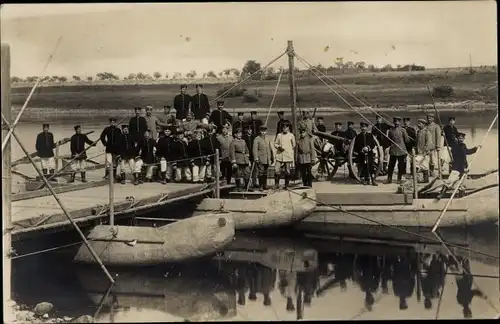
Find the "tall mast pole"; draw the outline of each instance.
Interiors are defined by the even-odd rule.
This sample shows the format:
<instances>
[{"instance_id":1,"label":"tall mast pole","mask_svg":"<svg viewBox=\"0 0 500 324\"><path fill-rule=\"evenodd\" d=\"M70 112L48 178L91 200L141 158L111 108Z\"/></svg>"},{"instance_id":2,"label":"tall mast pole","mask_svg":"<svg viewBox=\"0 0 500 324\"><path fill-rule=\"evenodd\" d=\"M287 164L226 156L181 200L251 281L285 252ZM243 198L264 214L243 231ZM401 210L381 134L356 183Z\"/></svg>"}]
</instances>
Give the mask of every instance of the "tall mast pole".
<instances>
[{"instance_id":1,"label":"tall mast pole","mask_svg":"<svg viewBox=\"0 0 500 324\"><path fill-rule=\"evenodd\" d=\"M294 63L294 55L293 41L289 40L288 42L287 51L289 59L289 81L290 91L291 103L292 119L294 134L297 139L298 137L298 122L296 108L297 99L296 96L295 86Z\"/></svg>"}]
</instances>

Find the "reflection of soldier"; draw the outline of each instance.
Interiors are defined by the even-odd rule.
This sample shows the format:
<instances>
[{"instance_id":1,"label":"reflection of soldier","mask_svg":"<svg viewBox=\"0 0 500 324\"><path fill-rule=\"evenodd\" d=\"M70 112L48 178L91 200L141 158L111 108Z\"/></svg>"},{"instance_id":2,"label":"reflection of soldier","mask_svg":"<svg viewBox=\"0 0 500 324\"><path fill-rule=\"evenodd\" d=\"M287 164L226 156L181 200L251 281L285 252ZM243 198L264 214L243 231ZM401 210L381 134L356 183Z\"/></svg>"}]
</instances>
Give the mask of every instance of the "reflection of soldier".
<instances>
[{"instance_id":1,"label":"reflection of soldier","mask_svg":"<svg viewBox=\"0 0 500 324\"><path fill-rule=\"evenodd\" d=\"M300 290L304 292L303 304L307 306L311 305L312 298L314 291L318 288L317 281L319 275L318 271L314 270L315 271L310 271L298 273L297 278L297 283Z\"/></svg>"},{"instance_id":2,"label":"reflection of soldier","mask_svg":"<svg viewBox=\"0 0 500 324\"><path fill-rule=\"evenodd\" d=\"M462 265L465 271L461 277L456 277L457 291L457 301L463 308L463 312L464 318L472 318L472 312L470 308L470 305L474 296L477 296L486 300L486 296L478 289L472 289L473 277L470 273L470 267L469 260L463 260Z\"/></svg>"},{"instance_id":3,"label":"reflection of soldier","mask_svg":"<svg viewBox=\"0 0 500 324\"><path fill-rule=\"evenodd\" d=\"M382 291L384 294L388 294L388 282L392 277L392 262L393 260L391 258L383 257L382 264L381 283L381 287Z\"/></svg>"},{"instance_id":4,"label":"reflection of soldier","mask_svg":"<svg viewBox=\"0 0 500 324\"><path fill-rule=\"evenodd\" d=\"M287 312L291 312L295 311L295 307L293 302L293 298L295 294L297 286L297 274L295 271L279 270L279 283L280 293L287 299L286 308Z\"/></svg>"},{"instance_id":5,"label":"reflection of soldier","mask_svg":"<svg viewBox=\"0 0 500 324\"><path fill-rule=\"evenodd\" d=\"M356 264L358 269L358 282L360 286L362 291L365 292L365 306L368 311L371 311L374 303L374 299L373 295L377 290L379 286L380 277L381 271L378 258L374 256L361 256L356 260Z\"/></svg>"},{"instance_id":6,"label":"reflection of soldier","mask_svg":"<svg viewBox=\"0 0 500 324\"><path fill-rule=\"evenodd\" d=\"M421 281L422 289L422 293L424 297L424 305L425 309L432 309L432 299L439 297L440 291L443 287L444 283L444 278L446 274L445 264L441 257L437 257L436 255L432 255L432 257L428 258L422 262L423 270Z\"/></svg>"},{"instance_id":7,"label":"reflection of soldier","mask_svg":"<svg viewBox=\"0 0 500 324\"><path fill-rule=\"evenodd\" d=\"M237 270L236 279L236 289L238 296L237 304L241 305L245 305L245 292L247 285L247 273L245 268L244 265L240 265L242 266L237 267L236 272Z\"/></svg>"},{"instance_id":8,"label":"reflection of soldier","mask_svg":"<svg viewBox=\"0 0 500 324\"><path fill-rule=\"evenodd\" d=\"M256 264L257 269L259 274L257 282L257 291L263 294L264 299L262 304L265 306L270 306L271 304L270 292L273 290L276 280L276 271L268 267L258 264Z\"/></svg>"},{"instance_id":9,"label":"reflection of soldier","mask_svg":"<svg viewBox=\"0 0 500 324\"><path fill-rule=\"evenodd\" d=\"M415 285L416 277L416 270L414 265L408 257L403 256L396 259L393 265L394 272L393 279L393 287L394 293L399 299L399 310L406 310L408 307L407 303L407 299L412 296Z\"/></svg>"},{"instance_id":10,"label":"reflection of soldier","mask_svg":"<svg viewBox=\"0 0 500 324\"><path fill-rule=\"evenodd\" d=\"M248 299L251 301L256 301L257 299L257 288L258 290L257 283L259 275L259 272L257 268L257 263L253 263L248 265L247 271L248 275L249 291Z\"/></svg>"}]
</instances>

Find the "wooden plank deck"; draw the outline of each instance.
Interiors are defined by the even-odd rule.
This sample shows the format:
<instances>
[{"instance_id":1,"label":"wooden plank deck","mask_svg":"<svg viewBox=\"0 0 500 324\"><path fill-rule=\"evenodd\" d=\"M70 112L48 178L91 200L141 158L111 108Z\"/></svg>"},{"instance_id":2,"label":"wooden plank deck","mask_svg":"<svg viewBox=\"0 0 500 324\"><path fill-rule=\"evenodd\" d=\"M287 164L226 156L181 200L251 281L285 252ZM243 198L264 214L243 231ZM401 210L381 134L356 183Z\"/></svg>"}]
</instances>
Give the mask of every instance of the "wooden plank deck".
<instances>
[{"instance_id":1,"label":"wooden plank deck","mask_svg":"<svg viewBox=\"0 0 500 324\"><path fill-rule=\"evenodd\" d=\"M187 196L202 196L213 191L214 186L203 184L176 183L164 185L160 183L145 183L138 186L131 184L122 185L117 183L114 188L115 217L126 215L139 209L144 210L157 208L164 204L181 199ZM12 233L14 237L19 234L52 228L66 226L70 223L57 202L53 196L44 196L35 198L20 200L12 202ZM108 186L104 185L97 187L61 193L58 196L70 213L73 219L78 222L90 219L96 220L107 219L108 205ZM231 186L221 186L221 189L229 189Z\"/></svg>"}]
</instances>

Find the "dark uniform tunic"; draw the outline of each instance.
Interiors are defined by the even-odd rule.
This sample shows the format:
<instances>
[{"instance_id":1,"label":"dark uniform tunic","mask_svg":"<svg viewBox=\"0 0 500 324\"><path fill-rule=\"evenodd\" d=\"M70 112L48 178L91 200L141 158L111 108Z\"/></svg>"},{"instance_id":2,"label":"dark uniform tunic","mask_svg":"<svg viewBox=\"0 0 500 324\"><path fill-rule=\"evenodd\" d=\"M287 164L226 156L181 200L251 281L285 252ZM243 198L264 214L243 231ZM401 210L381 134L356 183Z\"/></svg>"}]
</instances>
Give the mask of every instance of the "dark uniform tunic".
<instances>
[{"instance_id":1,"label":"dark uniform tunic","mask_svg":"<svg viewBox=\"0 0 500 324\"><path fill-rule=\"evenodd\" d=\"M155 157L154 150L156 143L155 139L150 138L146 139L145 138L141 140L140 140L137 145L137 154L145 164L153 164L155 161Z\"/></svg>"},{"instance_id":2,"label":"dark uniform tunic","mask_svg":"<svg viewBox=\"0 0 500 324\"><path fill-rule=\"evenodd\" d=\"M355 138L357 134L357 132L353 129L347 129L344 133L344 137L347 139L351 140Z\"/></svg>"},{"instance_id":3,"label":"dark uniform tunic","mask_svg":"<svg viewBox=\"0 0 500 324\"><path fill-rule=\"evenodd\" d=\"M445 145L450 146L450 147L456 142L456 138L458 134L458 130L453 124L453 126L448 124L443 127L443 132L445 139Z\"/></svg>"},{"instance_id":4,"label":"dark uniform tunic","mask_svg":"<svg viewBox=\"0 0 500 324\"><path fill-rule=\"evenodd\" d=\"M373 124L371 131L371 132L377 139L379 143L382 147L384 150L390 146L390 142L387 138L386 136L387 132L391 127L391 126L384 122L380 123L377 123Z\"/></svg>"},{"instance_id":5,"label":"dark uniform tunic","mask_svg":"<svg viewBox=\"0 0 500 324\"><path fill-rule=\"evenodd\" d=\"M210 113L210 104L208 98L205 94L201 93L202 94L196 94L191 98L192 106L191 108L193 113L196 120L200 120L206 117L206 115Z\"/></svg>"},{"instance_id":6,"label":"dark uniform tunic","mask_svg":"<svg viewBox=\"0 0 500 324\"><path fill-rule=\"evenodd\" d=\"M105 128L101 134L100 139L102 143L105 147L106 149L106 153L117 154L121 153L120 152L120 148L119 141L122 134L121 130L118 127L114 126L109 126Z\"/></svg>"},{"instance_id":7,"label":"dark uniform tunic","mask_svg":"<svg viewBox=\"0 0 500 324\"><path fill-rule=\"evenodd\" d=\"M175 139L172 143L170 152L171 156L171 161L176 162L178 167L185 167L189 166L189 161L186 160L188 156L187 153L187 145L184 140ZM182 160L183 161L178 161L178 160Z\"/></svg>"},{"instance_id":8,"label":"dark uniform tunic","mask_svg":"<svg viewBox=\"0 0 500 324\"><path fill-rule=\"evenodd\" d=\"M409 153L411 153L411 150L415 147L416 143L416 129L410 126L408 127L402 127L406 130L408 137L408 141L406 144L406 148Z\"/></svg>"},{"instance_id":9,"label":"dark uniform tunic","mask_svg":"<svg viewBox=\"0 0 500 324\"><path fill-rule=\"evenodd\" d=\"M316 125L317 130L321 132L326 132L326 126L322 124L317 124L319 125Z\"/></svg>"},{"instance_id":10,"label":"dark uniform tunic","mask_svg":"<svg viewBox=\"0 0 500 324\"><path fill-rule=\"evenodd\" d=\"M261 126L263 125L263 122L259 119L250 119L246 125L246 126L251 128L253 134L258 134Z\"/></svg>"},{"instance_id":11,"label":"dark uniform tunic","mask_svg":"<svg viewBox=\"0 0 500 324\"><path fill-rule=\"evenodd\" d=\"M119 153L123 160L129 160L135 158L137 153L137 147L131 135L122 133L120 136L119 143Z\"/></svg>"},{"instance_id":12,"label":"dark uniform tunic","mask_svg":"<svg viewBox=\"0 0 500 324\"><path fill-rule=\"evenodd\" d=\"M205 159L201 157L203 154L200 143L200 141L196 139L194 139L189 142L187 146L187 150L188 158L191 158L190 163L193 163L198 166L201 166L205 164Z\"/></svg>"},{"instance_id":13,"label":"dark uniform tunic","mask_svg":"<svg viewBox=\"0 0 500 324\"><path fill-rule=\"evenodd\" d=\"M344 150L344 141L343 141L339 139L332 139L328 141L333 145L334 145L336 153L345 153ZM340 131L334 130L336 131L332 131L331 134L332 135L339 137L345 138L345 131L341 130Z\"/></svg>"},{"instance_id":14,"label":"dark uniform tunic","mask_svg":"<svg viewBox=\"0 0 500 324\"><path fill-rule=\"evenodd\" d=\"M366 132L364 133L362 132L356 136L353 150L357 155L357 163L359 164L361 173L361 177L368 181L370 175L374 173L374 156L373 149L376 148L375 138L374 138L373 134ZM369 152L363 152L363 147L369 147Z\"/></svg>"},{"instance_id":15,"label":"dark uniform tunic","mask_svg":"<svg viewBox=\"0 0 500 324\"><path fill-rule=\"evenodd\" d=\"M85 160L87 157L85 149L85 144L91 145L95 144L86 136L88 135L83 134L79 133L81 134L75 134L71 137L70 144L70 149L72 158L74 158L78 155L79 156L75 159L78 160Z\"/></svg>"},{"instance_id":16,"label":"dark uniform tunic","mask_svg":"<svg viewBox=\"0 0 500 324\"><path fill-rule=\"evenodd\" d=\"M174 97L174 101L173 105L176 111L176 119L181 120L186 118L189 111L189 106L192 101L192 97L190 95L186 94L179 94Z\"/></svg>"},{"instance_id":17,"label":"dark uniform tunic","mask_svg":"<svg viewBox=\"0 0 500 324\"><path fill-rule=\"evenodd\" d=\"M213 111L212 111L209 122L213 122L217 127L217 133L221 133L222 131L222 127L225 123L227 119L232 125L232 117L226 110L222 109L223 110L218 109Z\"/></svg>"},{"instance_id":18,"label":"dark uniform tunic","mask_svg":"<svg viewBox=\"0 0 500 324\"><path fill-rule=\"evenodd\" d=\"M245 128L246 124L243 120L238 120L234 122L232 126L233 130L240 129L244 130L243 129Z\"/></svg>"},{"instance_id":19,"label":"dark uniform tunic","mask_svg":"<svg viewBox=\"0 0 500 324\"><path fill-rule=\"evenodd\" d=\"M140 141L140 140L144 138L144 134L145 132L148 128L146 119L142 116L135 116L130 119L129 124L129 131L136 143Z\"/></svg>"},{"instance_id":20,"label":"dark uniform tunic","mask_svg":"<svg viewBox=\"0 0 500 324\"><path fill-rule=\"evenodd\" d=\"M167 161L169 161L171 157L171 148L173 140L170 136L161 136L156 144L156 150L157 148L156 154L159 158L163 158Z\"/></svg>"},{"instance_id":21,"label":"dark uniform tunic","mask_svg":"<svg viewBox=\"0 0 500 324\"><path fill-rule=\"evenodd\" d=\"M208 134L208 135L201 139L200 142L200 146L202 151L202 155L205 156L211 156L205 158L205 162L208 162L207 161L212 164L215 162L215 158L214 154L216 153L216 149L218 149L218 145L219 143L215 136L211 134Z\"/></svg>"},{"instance_id":22,"label":"dark uniform tunic","mask_svg":"<svg viewBox=\"0 0 500 324\"><path fill-rule=\"evenodd\" d=\"M242 136L242 137L246 144L249 150L249 154L250 162L252 162L254 161L253 152L253 142L256 136L254 134L250 135L246 134Z\"/></svg>"},{"instance_id":23,"label":"dark uniform tunic","mask_svg":"<svg viewBox=\"0 0 500 324\"><path fill-rule=\"evenodd\" d=\"M412 296L414 290L416 278L416 271L415 267L407 257L401 257L393 263L393 289L395 296L399 297L400 301L400 309L404 309L407 307L406 300Z\"/></svg>"},{"instance_id":24,"label":"dark uniform tunic","mask_svg":"<svg viewBox=\"0 0 500 324\"><path fill-rule=\"evenodd\" d=\"M456 143L452 145L451 150L453 159L451 169L457 171L462 175L468 167L467 156L473 154L477 152L477 147L475 147L468 149L465 143L456 142Z\"/></svg>"},{"instance_id":25,"label":"dark uniform tunic","mask_svg":"<svg viewBox=\"0 0 500 324\"><path fill-rule=\"evenodd\" d=\"M42 132L37 135L35 147L39 157L42 158L47 158L54 157L54 153L53 150L56 146L54 140L53 134L50 132Z\"/></svg>"}]
</instances>

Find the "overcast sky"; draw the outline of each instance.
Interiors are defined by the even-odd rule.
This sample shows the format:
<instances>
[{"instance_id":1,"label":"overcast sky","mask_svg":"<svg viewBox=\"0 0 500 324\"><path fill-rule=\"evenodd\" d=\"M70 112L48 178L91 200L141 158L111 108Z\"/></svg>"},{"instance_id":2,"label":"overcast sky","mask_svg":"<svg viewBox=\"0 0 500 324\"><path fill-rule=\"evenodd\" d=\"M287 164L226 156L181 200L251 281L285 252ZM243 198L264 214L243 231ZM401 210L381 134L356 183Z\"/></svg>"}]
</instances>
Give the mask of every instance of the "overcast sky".
<instances>
[{"instance_id":1,"label":"overcast sky","mask_svg":"<svg viewBox=\"0 0 500 324\"><path fill-rule=\"evenodd\" d=\"M1 5L1 40L11 45L12 74L23 77L40 74L59 37L63 38L47 71L47 75L94 75L98 72L108 71L124 76L132 72L187 72L194 68L199 74L211 70L218 72L225 68L241 68L247 59L254 59L265 65L284 50L288 39L293 40L297 53L313 64L332 65L336 57L344 57L346 61L363 61L377 65L414 63L432 67L468 66L470 53L473 65L493 65L497 63L496 1L395 2L241 3L108 4L57 4ZM284 58L273 66L286 66L288 61Z\"/></svg>"}]
</instances>

